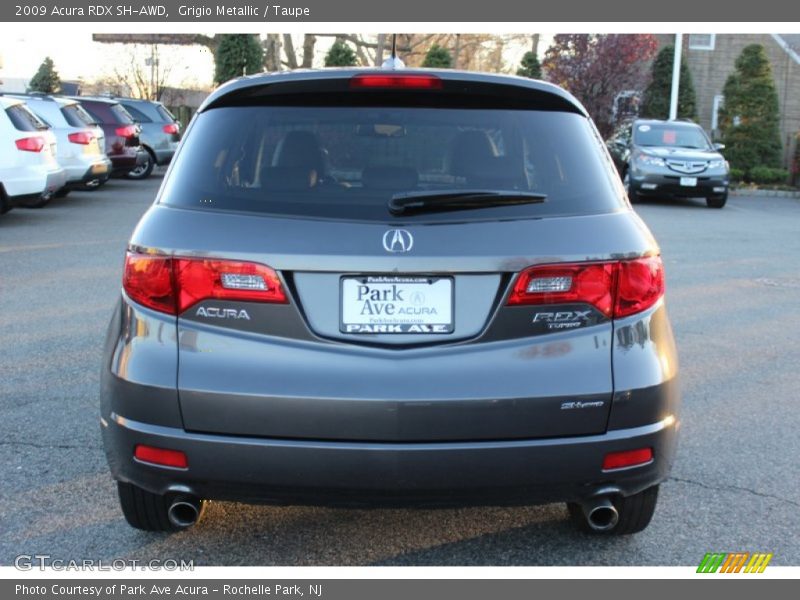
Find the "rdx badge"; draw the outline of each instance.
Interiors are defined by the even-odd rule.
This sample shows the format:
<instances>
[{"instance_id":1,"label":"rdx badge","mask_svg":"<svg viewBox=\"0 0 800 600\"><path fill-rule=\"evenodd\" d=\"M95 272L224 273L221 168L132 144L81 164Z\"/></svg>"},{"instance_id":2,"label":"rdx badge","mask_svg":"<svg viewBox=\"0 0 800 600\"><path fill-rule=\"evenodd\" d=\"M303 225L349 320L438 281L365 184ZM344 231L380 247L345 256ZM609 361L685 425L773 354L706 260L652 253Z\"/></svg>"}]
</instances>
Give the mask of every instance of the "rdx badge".
<instances>
[{"instance_id":1,"label":"rdx badge","mask_svg":"<svg viewBox=\"0 0 800 600\"><path fill-rule=\"evenodd\" d=\"M200 306L196 312L196 316L217 318L224 319L233 319L240 320L240 319L251 320L249 315L244 309L238 310L230 308L206 307Z\"/></svg>"},{"instance_id":2,"label":"rdx badge","mask_svg":"<svg viewBox=\"0 0 800 600\"><path fill-rule=\"evenodd\" d=\"M588 321L591 310L584 311L570 311L548 312L537 312L533 317L533 323L544 323L548 329L567 329L579 327Z\"/></svg>"}]
</instances>

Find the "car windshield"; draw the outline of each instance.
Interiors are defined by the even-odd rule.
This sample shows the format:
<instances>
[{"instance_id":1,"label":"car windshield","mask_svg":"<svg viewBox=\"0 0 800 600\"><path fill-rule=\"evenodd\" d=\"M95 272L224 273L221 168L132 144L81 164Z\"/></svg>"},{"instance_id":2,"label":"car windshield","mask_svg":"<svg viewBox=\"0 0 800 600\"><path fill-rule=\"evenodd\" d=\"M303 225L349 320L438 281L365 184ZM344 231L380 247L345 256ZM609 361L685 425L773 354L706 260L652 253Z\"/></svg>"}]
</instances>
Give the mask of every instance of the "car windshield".
<instances>
[{"instance_id":1,"label":"car windshield","mask_svg":"<svg viewBox=\"0 0 800 600\"><path fill-rule=\"evenodd\" d=\"M635 127L634 134L634 144L641 146L664 146L708 150L712 147L705 133L701 128L694 126L661 124L656 125L650 124L640 124Z\"/></svg>"},{"instance_id":2,"label":"car windshield","mask_svg":"<svg viewBox=\"0 0 800 600\"><path fill-rule=\"evenodd\" d=\"M392 220L388 202L397 194L467 190L536 193L547 197L547 203L499 203L487 197L486 207L457 213L458 219L509 218L613 211L621 206L600 142L589 121L579 114L553 111L470 109L355 107L278 107L250 106L214 108L200 114L192 127L188 144L180 151L160 198L164 203L186 207L353 220ZM453 211L403 216L412 220L453 220Z\"/></svg>"}]
</instances>

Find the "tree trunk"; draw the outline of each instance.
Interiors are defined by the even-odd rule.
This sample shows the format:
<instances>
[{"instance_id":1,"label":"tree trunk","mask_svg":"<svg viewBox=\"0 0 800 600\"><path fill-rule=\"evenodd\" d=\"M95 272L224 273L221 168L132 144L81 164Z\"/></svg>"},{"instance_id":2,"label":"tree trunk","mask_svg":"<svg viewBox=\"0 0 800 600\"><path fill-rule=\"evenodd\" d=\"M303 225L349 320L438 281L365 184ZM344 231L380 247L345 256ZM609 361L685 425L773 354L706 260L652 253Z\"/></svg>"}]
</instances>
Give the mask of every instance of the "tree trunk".
<instances>
[{"instance_id":1,"label":"tree trunk","mask_svg":"<svg viewBox=\"0 0 800 600\"><path fill-rule=\"evenodd\" d=\"M383 64L384 58L383 58L386 34L378 34L377 38L377 42L375 54L375 66L379 67Z\"/></svg>"},{"instance_id":2,"label":"tree trunk","mask_svg":"<svg viewBox=\"0 0 800 600\"><path fill-rule=\"evenodd\" d=\"M453 54L453 68L458 70L459 66L459 62L461 46L461 34L456 34L454 51Z\"/></svg>"},{"instance_id":3,"label":"tree trunk","mask_svg":"<svg viewBox=\"0 0 800 600\"><path fill-rule=\"evenodd\" d=\"M302 68L312 68L313 65L314 53L316 38L313 34L304 34L303 53Z\"/></svg>"},{"instance_id":4,"label":"tree trunk","mask_svg":"<svg viewBox=\"0 0 800 600\"><path fill-rule=\"evenodd\" d=\"M266 38L263 45L265 50L264 59L264 63L265 69L269 72L281 71L281 43L279 34L267 34Z\"/></svg>"},{"instance_id":5,"label":"tree trunk","mask_svg":"<svg viewBox=\"0 0 800 600\"><path fill-rule=\"evenodd\" d=\"M284 51L286 55L287 60L287 64L290 69L298 69L298 63L292 39L291 34L283 34L283 39Z\"/></svg>"},{"instance_id":6,"label":"tree trunk","mask_svg":"<svg viewBox=\"0 0 800 600\"><path fill-rule=\"evenodd\" d=\"M532 53L536 56L538 56L538 48L540 36L540 34L532 34L531 37L532 46L531 49Z\"/></svg>"}]
</instances>

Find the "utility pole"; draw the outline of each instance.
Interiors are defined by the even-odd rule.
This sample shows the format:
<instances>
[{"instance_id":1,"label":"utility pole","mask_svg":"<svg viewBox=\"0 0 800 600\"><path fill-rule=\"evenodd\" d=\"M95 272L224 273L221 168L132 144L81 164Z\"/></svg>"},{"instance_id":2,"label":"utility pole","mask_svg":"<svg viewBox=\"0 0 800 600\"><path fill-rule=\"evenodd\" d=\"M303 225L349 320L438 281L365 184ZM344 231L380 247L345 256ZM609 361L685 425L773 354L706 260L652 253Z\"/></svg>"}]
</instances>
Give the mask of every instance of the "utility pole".
<instances>
[{"instance_id":1,"label":"utility pole","mask_svg":"<svg viewBox=\"0 0 800 600\"><path fill-rule=\"evenodd\" d=\"M677 33L675 37L675 43L673 67L670 106L669 119L674 121L677 117L678 109L678 101L681 64L683 39L683 33Z\"/></svg>"}]
</instances>

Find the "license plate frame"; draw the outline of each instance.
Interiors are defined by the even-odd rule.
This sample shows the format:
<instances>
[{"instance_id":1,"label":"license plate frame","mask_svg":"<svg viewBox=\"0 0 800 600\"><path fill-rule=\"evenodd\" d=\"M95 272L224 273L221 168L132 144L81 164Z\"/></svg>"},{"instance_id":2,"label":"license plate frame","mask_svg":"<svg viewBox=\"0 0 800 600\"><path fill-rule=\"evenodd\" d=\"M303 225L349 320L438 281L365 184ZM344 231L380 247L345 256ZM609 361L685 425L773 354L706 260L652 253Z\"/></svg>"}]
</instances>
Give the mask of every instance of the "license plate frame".
<instances>
[{"instance_id":1,"label":"license plate frame","mask_svg":"<svg viewBox=\"0 0 800 600\"><path fill-rule=\"evenodd\" d=\"M350 274L341 276L339 286L339 328L341 333L353 335L375 334L412 335L437 334L452 334L455 329L455 282L452 276L375 274L365 275ZM353 289L353 286L370 286L367 299L363 297L363 290ZM370 301L367 315L363 315L365 299ZM395 310L392 315L385 312L389 304L394 305ZM396 313L398 308L416 310ZM375 300L371 293L377 290L379 299ZM356 304L349 311L350 303L361 301L361 305ZM415 291L422 294L411 301ZM430 309L436 309L436 315L431 313ZM397 302L399 292L402 302ZM361 298L352 296L356 292ZM433 293L433 300L428 299ZM360 313L357 317L355 311Z\"/></svg>"}]
</instances>

